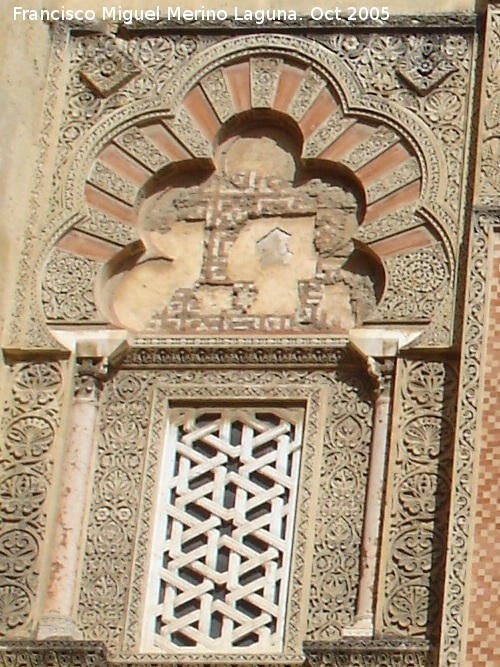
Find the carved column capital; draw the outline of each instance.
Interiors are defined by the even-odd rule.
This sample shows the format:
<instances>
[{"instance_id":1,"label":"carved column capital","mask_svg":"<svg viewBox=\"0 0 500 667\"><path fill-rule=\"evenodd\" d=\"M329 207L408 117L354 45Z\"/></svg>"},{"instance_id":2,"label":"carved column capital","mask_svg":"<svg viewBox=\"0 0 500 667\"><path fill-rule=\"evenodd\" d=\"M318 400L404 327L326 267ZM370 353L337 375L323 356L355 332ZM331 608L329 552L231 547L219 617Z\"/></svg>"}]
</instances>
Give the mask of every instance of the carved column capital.
<instances>
[{"instance_id":1,"label":"carved column capital","mask_svg":"<svg viewBox=\"0 0 500 667\"><path fill-rule=\"evenodd\" d=\"M75 374L75 381L74 396L76 401L88 401L95 402L97 401L104 382L109 377L110 369L107 358L89 358L81 357L77 359Z\"/></svg>"},{"instance_id":2,"label":"carved column capital","mask_svg":"<svg viewBox=\"0 0 500 667\"><path fill-rule=\"evenodd\" d=\"M367 357L367 362L368 372L374 383L374 390L376 399L379 399L389 401L391 393L396 361L396 357Z\"/></svg>"}]
</instances>

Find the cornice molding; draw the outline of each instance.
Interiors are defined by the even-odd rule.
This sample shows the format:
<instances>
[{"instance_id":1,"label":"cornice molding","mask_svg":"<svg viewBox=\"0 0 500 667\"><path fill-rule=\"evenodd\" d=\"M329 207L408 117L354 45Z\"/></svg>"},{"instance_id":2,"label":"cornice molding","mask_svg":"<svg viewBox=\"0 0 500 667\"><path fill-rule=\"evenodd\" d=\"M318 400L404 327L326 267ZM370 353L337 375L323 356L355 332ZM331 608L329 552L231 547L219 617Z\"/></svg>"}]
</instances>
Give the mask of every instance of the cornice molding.
<instances>
[{"instance_id":1,"label":"cornice molding","mask_svg":"<svg viewBox=\"0 0 500 667\"><path fill-rule=\"evenodd\" d=\"M313 337L309 338L279 337L274 338L250 337L204 338L187 337L172 339L136 339L130 348L123 362L123 367L152 367L159 366L163 368L194 367L247 367L310 367L365 366L364 362L358 352L350 346L347 338Z\"/></svg>"},{"instance_id":2,"label":"cornice molding","mask_svg":"<svg viewBox=\"0 0 500 667\"><path fill-rule=\"evenodd\" d=\"M128 34L145 31L185 33L214 32L242 33L257 32L326 32L339 29L364 30L409 29L413 30L424 29L455 30L476 29L481 15L471 12L429 13L420 15L410 14L393 15L387 20L375 20L357 21L349 20L348 14L344 12L337 20L315 20L308 14L298 14L296 18L283 21L267 20L258 25L253 21L245 21L231 16L224 20L210 21L194 20L190 21L162 18L158 21L147 21L135 20L127 24L120 22L110 24L111 30L123 37ZM102 32L103 28L102 22L94 24L78 21L58 21L57 24L65 26L75 32Z\"/></svg>"}]
</instances>

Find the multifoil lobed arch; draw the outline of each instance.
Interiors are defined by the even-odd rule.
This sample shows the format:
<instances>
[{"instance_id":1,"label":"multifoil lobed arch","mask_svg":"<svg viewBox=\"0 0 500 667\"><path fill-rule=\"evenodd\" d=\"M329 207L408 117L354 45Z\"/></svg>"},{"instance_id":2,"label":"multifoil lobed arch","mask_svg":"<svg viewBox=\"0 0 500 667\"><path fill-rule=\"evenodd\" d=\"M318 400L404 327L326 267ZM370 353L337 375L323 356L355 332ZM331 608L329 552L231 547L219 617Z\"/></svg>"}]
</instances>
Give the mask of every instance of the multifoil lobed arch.
<instances>
[{"instance_id":1,"label":"multifoil lobed arch","mask_svg":"<svg viewBox=\"0 0 500 667\"><path fill-rule=\"evenodd\" d=\"M66 325L70 321L61 319L62 308L58 307L51 282L60 269L77 262L80 274L87 274L83 309L74 313L71 324L92 323L109 324L109 319L96 309L92 289L102 265L118 254L140 253L137 218L148 184L195 161L213 169L214 150L227 128L242 118L284 117L301 134L301 162L317 169L333 169L359 187L365 205L362 222L353 239L358 248L385 268L387 277L384 295L371 315L374 321L430 321L436 304L448 293L453 280L453 257L446 231L432 212L447 178L426 126L396 105L364 95L352 72L328 49L301 38L278 35L250 35L223 42L194 57L162 100L136 102L108 116L82 141L67 169L61 194L63 208L68 212L67 222L60 228L57 242L48 241L47 250L55 246L47 262L42 292L46 320L51 324ZM408 258L439 276L422 310L394 301L391 272L396 275L395 285L401 284L401 266ZM111 234L104 231L116 225Z\"/></svg>"}]
</instances>

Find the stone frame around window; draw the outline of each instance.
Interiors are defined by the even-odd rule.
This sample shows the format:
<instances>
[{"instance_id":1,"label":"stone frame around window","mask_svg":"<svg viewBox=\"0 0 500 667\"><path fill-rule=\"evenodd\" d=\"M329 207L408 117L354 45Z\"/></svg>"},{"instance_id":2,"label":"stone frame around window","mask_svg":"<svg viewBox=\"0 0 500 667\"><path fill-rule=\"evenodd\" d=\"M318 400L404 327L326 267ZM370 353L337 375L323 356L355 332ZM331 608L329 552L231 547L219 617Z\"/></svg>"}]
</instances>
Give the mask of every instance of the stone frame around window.
<instances>
[{"instance_id":1,"label":"stone frame around window","mask_svg":"<svg viewBox=\"0 0 500 667\"><path fill-rule=\"evenodd\" d=\"M309 591L308 581L311 568L314 523L311 519L315 511L313 481L319 477L323 444L321 434L325 428L328 388L324 386L299 386L280 384L264 388L258 399L264 409L269 404L302 404L305 408L305 413L302 458L299 486L297 495L295 525L289 579L288 607L285 623L283 652L272 653L272 658L280 663L301 661L302 647L300 639L305 637ZM129 623L138 629L142 620L142 610L131 604L136 597L144 598L138 586L144 586L146 573L143 564L149 561L152 527L154 523L154 499L160 458L163 446L165 405L170 401L188 402L192 405L200 401L200 395L206 394L207 385L197 384L174 387L160 380L155 383L151 413L151 430L147 448L145 473L143 483L147 496L149 511L142 517L135 555L132 581L137 583L129 599ZM222 386L212 385L210 393L214 406L223 402L248 401L249 397L242 384L238 382ZM176 658L192 661L204 661L208 659L217 662L223 659L255 658L264 657L252 652L241 651L241 657L237 652L214 654L201 651L181 651ZM168 656L154 653L155 658ZM207 406L207 398L202 398L203 404Z\"/></svg>"},{"instance_id":2,"label":"stone frame around window","mask_svg":"<svg viewBox=\"0 0 500 667\"><path fill-rule=\"evenodd\" d=\"M111 660L139 664L244 664L304 664L303 641L326 638L325 631L336 636L354 617L372 421L372 384L362 358L342 339L315 339L295 341L278 340L261 346L260 341L201 340L186 347L182 341L130 348L124 362L105 386L101 397L99 438L77 615L86 641L104 640ZM298 498L284 650L264 655L253 653L210 653L146 654L139 651L142 604L151 532L157 466L162 444L163 417L167 398L175 402L219 403L223 401L290 403L306 405L301 483ZM346 592L342 605L332 603L338 586ZM343 475L346 465L354 471L348 490ZM336 553L335 567L324 558L333 548ZM113 561L113 572L105 564Z\"/></svg>"}]
</instances>

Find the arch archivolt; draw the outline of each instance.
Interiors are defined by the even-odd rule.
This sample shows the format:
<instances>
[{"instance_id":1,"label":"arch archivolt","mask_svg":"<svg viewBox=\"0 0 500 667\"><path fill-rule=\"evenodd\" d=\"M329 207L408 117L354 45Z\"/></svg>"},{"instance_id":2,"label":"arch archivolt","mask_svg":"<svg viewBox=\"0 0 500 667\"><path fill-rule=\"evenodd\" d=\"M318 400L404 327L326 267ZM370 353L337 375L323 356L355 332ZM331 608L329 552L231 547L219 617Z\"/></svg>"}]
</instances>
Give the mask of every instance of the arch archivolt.
<instances>
[{"instance_id":1,"label":"arch archivolt","mask_svg":"<svg viewBox=\"0 0 500 667\"><path fill-rule=\"evenodd\" d=\"M251 35L225 41L192 58L164 99L137 102L108 115L83 138L64 174L61 200L65 222L47 242L41 257L43 318L51 325L72 326L84 323L118 326L136 332L169 335L173 333L306 332L340 333L369 322L429 324L437 305L448 296L453 284L453 252L444 221L434 214L446 184L446 170L426 126L398 105L364 95L352 72L327 49L301 38L277 35ZM283 292L281 306L270 294L284 283ZM179 326L179 312L192 312ZM67 284L58 294L61 271ZM241 268L247 259L252 269Z\"/></svg>"}]
</instances>

